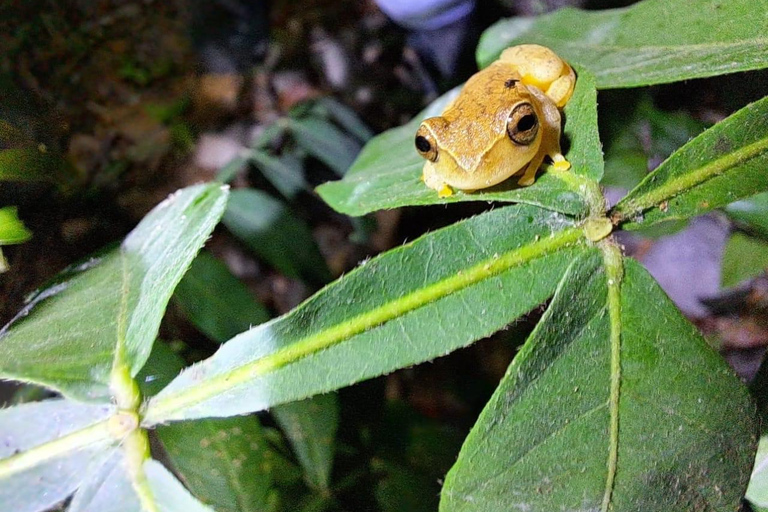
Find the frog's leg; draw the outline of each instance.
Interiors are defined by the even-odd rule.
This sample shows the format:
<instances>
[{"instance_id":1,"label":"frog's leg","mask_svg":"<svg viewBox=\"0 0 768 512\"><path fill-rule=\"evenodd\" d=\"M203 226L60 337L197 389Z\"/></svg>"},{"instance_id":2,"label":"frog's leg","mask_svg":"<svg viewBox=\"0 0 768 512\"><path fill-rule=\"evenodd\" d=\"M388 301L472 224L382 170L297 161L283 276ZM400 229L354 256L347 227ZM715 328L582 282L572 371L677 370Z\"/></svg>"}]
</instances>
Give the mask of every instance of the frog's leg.
<instances>
[{"instance_id":1,"label":"frog's leg","mask_svg":"<svg viewBox=\"0 0 768 512\"><path fill-rule=\"evenodd\" d=\"M540 149L530 162L526 167L522 175L518 180L518 185L523 186L528 186L534 183L536 174L538 170L543 162L546 153Z\"/></svg>"},{"instance_id":2,"label":"frog's leg","mask_svg":"<svg viewBox=\"0 0 768 512\"><path fill-rule=\"evenodd\" d=\"M561 109L571 97L575 83L575 73L571 67L550 49L539 45L528 44L515 46L504 50L499 59L503 63L507 64L522 77L523 84L535 86L545 93Z\"/></svg>"}]
</instances>

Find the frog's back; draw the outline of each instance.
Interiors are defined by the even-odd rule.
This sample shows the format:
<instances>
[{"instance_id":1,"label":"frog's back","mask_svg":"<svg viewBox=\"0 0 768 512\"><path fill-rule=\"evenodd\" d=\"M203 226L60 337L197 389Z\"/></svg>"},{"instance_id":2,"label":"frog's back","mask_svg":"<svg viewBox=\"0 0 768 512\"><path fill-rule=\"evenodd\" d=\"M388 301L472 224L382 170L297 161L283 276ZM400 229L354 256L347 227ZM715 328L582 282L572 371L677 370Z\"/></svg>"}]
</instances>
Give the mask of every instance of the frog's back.
<instances>
[{"instance_id":1,"label":"frog's back","mask_svg":"<svg viewBox=\"0 0 768 512\"><path fill-rule=\"evenodd\" d=\"M498 142L507 137L506 130L507 120L512 106L521 100L530 98L530 94L524 86L517 86L521 76L510 66L501 62L497 62L476 74L466 83L461 93L443 114L451 129L441 135L446 148L464 148L459 154L450 153L464 169L475 171L486 153Z\"/></svg>"}]
</instances>

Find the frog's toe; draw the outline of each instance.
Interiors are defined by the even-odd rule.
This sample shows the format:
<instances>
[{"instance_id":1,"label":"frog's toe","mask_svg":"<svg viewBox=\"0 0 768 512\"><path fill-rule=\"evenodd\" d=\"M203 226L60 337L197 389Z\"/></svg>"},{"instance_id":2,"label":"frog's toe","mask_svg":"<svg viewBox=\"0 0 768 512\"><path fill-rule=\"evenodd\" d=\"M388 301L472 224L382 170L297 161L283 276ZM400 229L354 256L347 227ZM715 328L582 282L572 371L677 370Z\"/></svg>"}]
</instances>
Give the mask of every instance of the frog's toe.
<instances>
[{"instance_id":1,"label":"frog's toe","mask_svg":"<svg viewBox=\"0 0 768 512\"><path fill-rule=\"evenodd\" d=\"M570 169L571 165L570 162L565 159L563 155L557 154L552 158L553 162L553 167L558 170L564 171Z\"/></svg>"},{"instance_id":2,"label":"frog's toe","mask_svg":"<svg viewBox=\"0 0 768 512\"><path fill-rule=\"evenodd\" d=\"M530 175L526 173L517 181L518 185L523 186L528 186L532 185L535 181L535 173L534 175Z\"/></svg>"},{"instance_id":3,"label":"frog's toe","mask_svg":"<svg viewBox=\"0 0 768 512\"><path fill-rule=\"evenodd\" d=\"M446 198L452 196L454 193L453 189L448 185L447 184L443 184L438 190L438 197L441 198Z\"/></svg>"}]
</instances>

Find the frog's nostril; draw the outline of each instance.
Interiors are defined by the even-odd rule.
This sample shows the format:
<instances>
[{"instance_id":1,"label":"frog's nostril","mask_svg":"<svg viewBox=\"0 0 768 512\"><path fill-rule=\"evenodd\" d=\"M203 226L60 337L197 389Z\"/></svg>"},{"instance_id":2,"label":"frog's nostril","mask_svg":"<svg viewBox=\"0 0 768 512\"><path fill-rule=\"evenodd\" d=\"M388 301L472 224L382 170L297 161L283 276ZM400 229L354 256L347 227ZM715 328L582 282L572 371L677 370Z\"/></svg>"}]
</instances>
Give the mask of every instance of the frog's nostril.
<instances>
[{"instance_id":1,"label":"frog's nostril","mask_svg":"<svg viewBox=\"0 0 768 512\"><path fill-rule=\"evenodd\" d=\"M420 152L425 153L429 152L432 148L430 143L425 137L421 136L417 136L415 139L415 143L416 147Z\"/></svg>"}]
</instances>

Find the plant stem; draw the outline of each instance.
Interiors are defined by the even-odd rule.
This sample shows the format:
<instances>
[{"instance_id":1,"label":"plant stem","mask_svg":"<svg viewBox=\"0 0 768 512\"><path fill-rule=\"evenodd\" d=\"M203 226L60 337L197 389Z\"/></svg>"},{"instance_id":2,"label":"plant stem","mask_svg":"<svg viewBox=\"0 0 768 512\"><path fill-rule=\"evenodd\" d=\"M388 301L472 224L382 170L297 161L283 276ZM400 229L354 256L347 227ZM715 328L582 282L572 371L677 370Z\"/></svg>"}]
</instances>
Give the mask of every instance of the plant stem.
<instances>
[{"instance_id":1,"label":"plant stem","mask_svg":"<svg viewBox=\"0 0 768 512\"><path fill-rule=\"evenodd\" d=\"M619 417L621 370L621 283L623 276L623 258L619 249L611 239L604 239L600 244L603 255L607 278L608 292L608 305L610 324L610 340L611 354L610 365L611 369L610 396L609 400L610 408L610 430L609 453L607 465L608 472L601 511L606 512L610 509L618 461L619 435Z\"/></svg>"}]
</instances>

